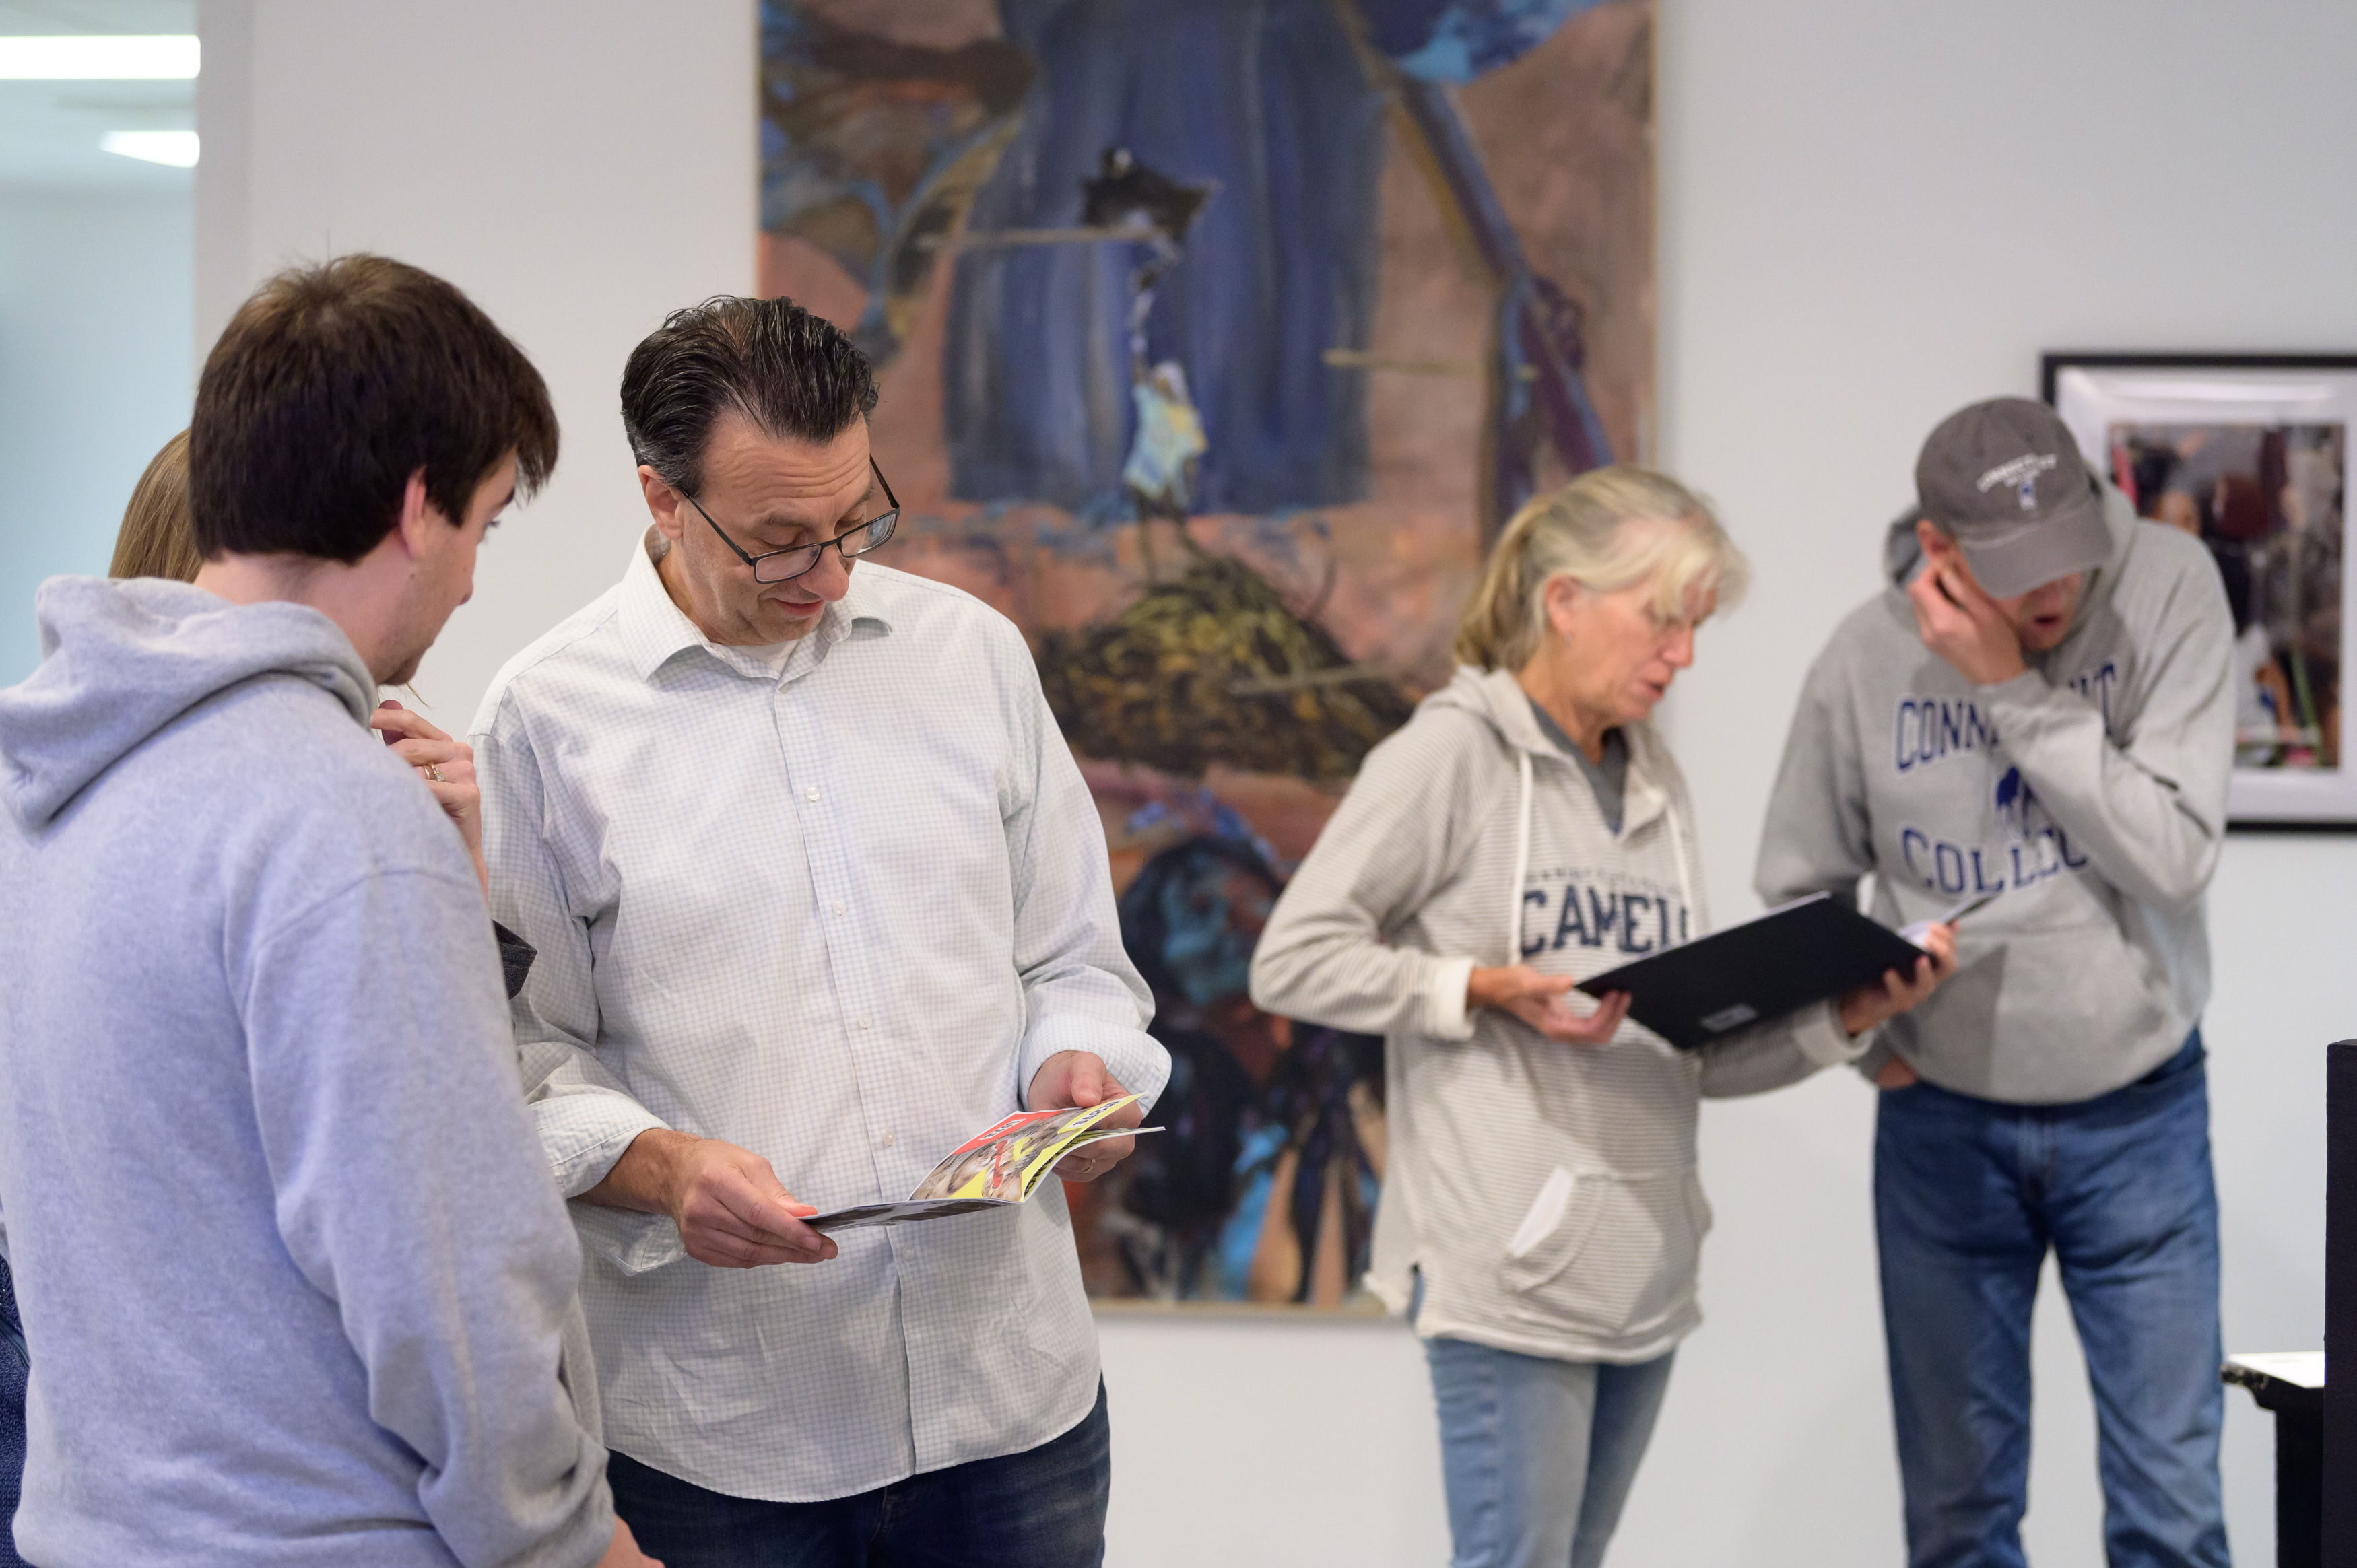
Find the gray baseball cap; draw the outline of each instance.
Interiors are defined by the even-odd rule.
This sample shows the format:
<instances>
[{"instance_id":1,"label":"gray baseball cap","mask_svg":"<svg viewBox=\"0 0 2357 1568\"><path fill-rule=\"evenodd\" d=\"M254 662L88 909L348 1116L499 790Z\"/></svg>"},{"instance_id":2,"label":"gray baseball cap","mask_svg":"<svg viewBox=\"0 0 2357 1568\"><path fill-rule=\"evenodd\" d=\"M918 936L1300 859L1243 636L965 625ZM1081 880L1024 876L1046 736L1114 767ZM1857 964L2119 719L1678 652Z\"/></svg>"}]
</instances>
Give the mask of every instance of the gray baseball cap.
<instances>
[{"instance_id":1,"label":"gray baseball cap","mask_svg":"<svg viewBox=\"0 0 2357 1568\"><path fill-rule=\"evenodd\" d=\"M1916 479L1921 513L1954 538L1983 590L1995 598L2012 598L2067 575L2096 568L2109 560L2114 547L2101 493L2083 465L2072 435L2050 407L2029 399L2007 397L1975 403L1946 417L1927 438L1918 459Z\"/></svg>"}]
</instances>

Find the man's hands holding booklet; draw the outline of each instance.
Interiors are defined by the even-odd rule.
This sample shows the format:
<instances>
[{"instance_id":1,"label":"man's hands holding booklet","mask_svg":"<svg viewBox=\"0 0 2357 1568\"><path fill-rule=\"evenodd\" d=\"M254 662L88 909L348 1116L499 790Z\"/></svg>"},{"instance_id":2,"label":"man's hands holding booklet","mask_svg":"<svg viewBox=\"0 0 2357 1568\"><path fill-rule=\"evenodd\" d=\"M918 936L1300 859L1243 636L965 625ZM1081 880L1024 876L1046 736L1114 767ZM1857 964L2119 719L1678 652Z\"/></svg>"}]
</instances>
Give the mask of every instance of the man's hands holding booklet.
<instances>
[{"instance_id":1,"label":"man's hands holding booklet","mask_svg":"<svg viewBox=\"0 0 2357 1568\"><path fill-rule=\"evenodd\" d=\"M802 1222L819 1211L787 1190L766 1158L734 1144L658 1128L640 1133L600 1182L581 1196L586 1203L630 1211L668 1215L677 1226L687 1255L712 1267L738 1268L823 1262L838 1256L838 1242ZM1032 1112L1095 1106L1127 1094L1096 1055L1066 1050L1049 1057L1028 1085L1028 1103ZM1054 1175L1068 1181L1093 1181L1133 1151L1135 1139L1125 1136L1086 1142L1057 1164ZM1133 1102L1109 1112L1102 1125L1136 1128L1143 1121L1143 1109Z\"/></svg>"},{"instance_id":2,"label":"man's hands holding booklet","mask_svg":"<svg viewBox=\"0 0 2357 1568\"><path fill-rule=\"evenodd\" d=\"M582 1195L582 1200L606 1208L668 1215L676 1224L688 1256L714 1267L749 1268L780 1263L816 1263L837 1256L837 1243L801 1223L817 1209L789 1194L767 1160L737 1145L655 1127L639 1134L599 1183Z\"/></svg>"},{"instance_id":3,"label":"man's hands holding booklet","mask_svg":"<svg viewBox=\"0 0 2357 1568\"><path fill-rule=\"evenodd\" d=\"M1094 1106L1127 1093L1098 1057L1087 1052L1065 1051L1049 1056L1035 1074L1027 1094L1027 1106L1033 1111ZM1136 1143L1133 1137L1106 1138L1084 1144L1058 1163L1055 1175L1065 1181L1086 1182L1097 1178L1132 1153ZM1100 1125L1136 1127L1144 1122L1144 1107L1133 1103L1109 1114Z\"/></svg>"}]
</instances>

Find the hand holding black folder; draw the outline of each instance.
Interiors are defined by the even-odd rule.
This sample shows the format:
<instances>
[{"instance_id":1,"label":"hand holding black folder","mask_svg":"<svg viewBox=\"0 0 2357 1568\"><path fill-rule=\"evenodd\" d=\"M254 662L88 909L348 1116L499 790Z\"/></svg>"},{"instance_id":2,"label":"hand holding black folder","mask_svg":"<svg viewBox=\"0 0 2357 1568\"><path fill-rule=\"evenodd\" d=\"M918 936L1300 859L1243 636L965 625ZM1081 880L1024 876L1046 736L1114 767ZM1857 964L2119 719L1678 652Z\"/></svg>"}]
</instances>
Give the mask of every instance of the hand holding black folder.
<instances>
[{"instance_id":1,"label":"hand holding black folder","mask_svg":"<svg viewBox=\"0 0 2357 1568\"><path fill-rule=\"evenodd\" d=\"M1822 892L1778 908L1764 915L1580 982L1577 989L1598 997L1616 991L1631 994L1630 1015L1679 1048L1696 1049L1755 1023L1777 1018L1819 1001L1878 983L1888 971L1911 976L1925 950ZM1950 910L1941 923L1953 922L1986 898Z\"/></svg>"}]
</instances>

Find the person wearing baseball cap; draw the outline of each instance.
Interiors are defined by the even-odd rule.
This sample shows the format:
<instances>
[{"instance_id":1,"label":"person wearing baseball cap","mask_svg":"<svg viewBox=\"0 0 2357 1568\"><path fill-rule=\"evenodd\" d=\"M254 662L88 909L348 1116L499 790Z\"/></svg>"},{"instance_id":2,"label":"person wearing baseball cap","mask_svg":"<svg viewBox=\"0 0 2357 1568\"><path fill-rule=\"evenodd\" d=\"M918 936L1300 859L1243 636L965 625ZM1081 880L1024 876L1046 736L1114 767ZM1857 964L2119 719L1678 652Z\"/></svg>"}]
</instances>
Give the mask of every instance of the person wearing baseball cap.
<instances>
[{"instance_id":1,"label":"person wearing baseball cap","mask_svg":"<svg viewBox=\"0 0 2357 1568\"><path fill-rule=\"evenodd\" d=\"M1889 527L1884 547L1889 586L1844 619L1808 675L1772 795L1756 886L1770 904L1823 890L1850 895L1871 872L1875 917L1896 928L1990 897L1957 926L1959 973L1921 1007L1888 1021L1857 1065L1879 1090L1874 1191L1882 1293L1910 1563L2020 1564L2030 1441L2030 1317L2045 1256L2055 1254L2095 1392L2109 1564L2227 1564L2219 1476L2219 1248L2200 1016L2212 983L2203 899L2222 844L2233 736L2230 615L2217 571L2198 540L2138 520L2124 497L2089 473L2068 430L2042 403L2000 397L1953 413L1926 440L1916 470L1919 505Z\"/></svg>"}]
</instances>

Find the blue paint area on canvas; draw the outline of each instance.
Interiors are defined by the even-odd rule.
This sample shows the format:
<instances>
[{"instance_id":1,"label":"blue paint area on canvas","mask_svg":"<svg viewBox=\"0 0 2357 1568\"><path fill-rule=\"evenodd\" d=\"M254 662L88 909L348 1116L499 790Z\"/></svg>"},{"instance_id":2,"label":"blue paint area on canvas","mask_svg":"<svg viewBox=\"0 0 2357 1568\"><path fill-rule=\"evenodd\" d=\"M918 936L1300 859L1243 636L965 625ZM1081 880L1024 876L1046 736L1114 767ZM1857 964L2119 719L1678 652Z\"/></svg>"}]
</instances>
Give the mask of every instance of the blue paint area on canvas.
<instances>
[{"instance_id":1,"label":"blue paint area on canvas","mask_svg":"<svg viewBox=\"0 0 2357 1568\"><path fill-rule=\"evenodd\" d=\"M1369 471L1364 377L1327 365L1326 350L1364 349L1377 294L1377 186L1383 160L1383 106L1328 0L1174 6L1158 0L1008 0L1002 14L1007 38L1037 63L1020 126L967 215L967 234L1076 227L1083 186L1113 147L1179 183L1218 187L1157 288L1146 335L1147 361L1178 363L1198 402L1206 444L1188 505L1196 514L1339 504L1365 497ZM1136 424L1125 327L1143 243L1100 242L967 248L957 256L944 360L944 416L954 496L977 500L1028 499L1117 518Z\"/></svg>"},{"instance_id":2,"label":"blue paint area on canvas","mask_svg":"<svg viewBox=\"0 0 2357 1568\"><path fill-rule=\"evenodd\" d=\"M1359 0L1372 46L1389 56L1405 73L1422 81L1463 84L1515 59L1549 38L1571 16L1592 7L1599 0Z\"/></svg>"},{"instance_id":3,"label":"blue paint area on canvas","mask_svg":"<svg viewBox=\"0 0 2357 1568\"><path fill-rule=\"evenodd\" d=\"M1012 130L1012 115L1029 81L1029 64L1013 46L990 38L942 50L875 38L806 13L787 0L763 0L760 9L760 218L764 231L800 237L834 260L868 292L865 314L853 328L854 339L880 365L901 348L899 333L958 215L974 171Z\"/></svg>"}]
</instances>

